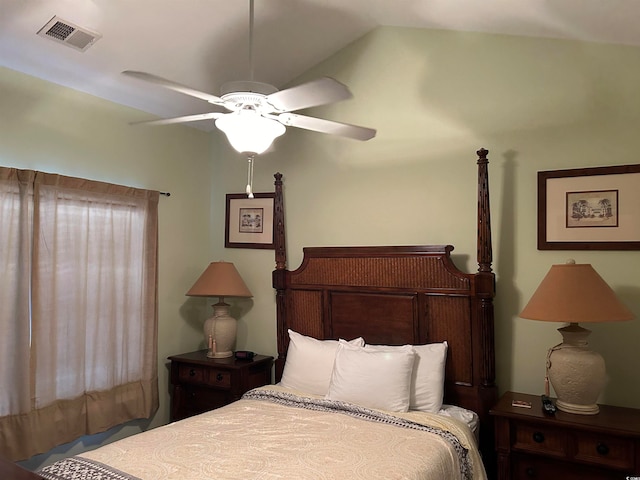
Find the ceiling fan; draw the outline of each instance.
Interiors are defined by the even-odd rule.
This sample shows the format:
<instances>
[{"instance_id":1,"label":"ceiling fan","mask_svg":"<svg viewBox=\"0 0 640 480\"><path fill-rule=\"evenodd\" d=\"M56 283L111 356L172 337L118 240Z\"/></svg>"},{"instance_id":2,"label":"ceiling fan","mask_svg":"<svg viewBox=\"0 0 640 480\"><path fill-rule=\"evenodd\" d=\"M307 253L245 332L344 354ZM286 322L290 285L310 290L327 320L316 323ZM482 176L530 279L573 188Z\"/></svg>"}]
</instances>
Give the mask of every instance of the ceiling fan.
<instances>
[{"instance_id":1,"label":"ceiling fan","mask_svg":"<svg viewBox=\"0 0 640 480\"><path fill-rule=\"evenodd\" d=\"M250 27L249 32L250 80L229 82L223 85L220 96L205 93L149 73L127 70L123 74L175 91L201 99L227 110L222 112L214 112L141 122L135 122L151 125L162 125L213 119L217 128L223 131L234 149L241 153L248 153L250 162L249 181L252 177L252 161L254 156L267 150L275 139L283 134L288 126L365 141L375 137L376 130L369 128L293 113L298 110L337 102L351 98L352 94L346 86L331 77L324 77L281 91L270 84L253 81L253 34L254 0L250 0Z\"/></svg>"}]
</instances>

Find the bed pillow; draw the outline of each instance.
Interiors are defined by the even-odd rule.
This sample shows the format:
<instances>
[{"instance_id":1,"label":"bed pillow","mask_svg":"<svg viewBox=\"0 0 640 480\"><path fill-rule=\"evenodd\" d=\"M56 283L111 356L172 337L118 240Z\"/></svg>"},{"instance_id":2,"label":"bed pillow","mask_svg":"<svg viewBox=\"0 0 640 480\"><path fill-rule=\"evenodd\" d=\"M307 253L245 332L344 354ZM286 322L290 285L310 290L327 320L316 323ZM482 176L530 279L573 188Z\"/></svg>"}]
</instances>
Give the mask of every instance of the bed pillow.
<instances>
[{"instance_id":1,"label":"bed pillow","mask_svg":"<svg viewBox=\"0 0 640 480\"><path fill-rule=\"evenodd\" d=\"M339 342L335 340L319 340L312 337L302 335L289 329L289 344L284 368L280 384L285 387L307 393L323 396L327 394L334 364L335 357ZM355 345L360 347L364 345L364 340L359 337L346 343Z\"/></svg>"},{"instance_id":2,"label":"bed pillow","mask_svg":"<svg viewBox=\"0 0 640 480\"><path fill-rule=\"evenodd\" d=\"M327 398L331 400L345 401L366 407L395 412L407 412L410 404L410 389L415 357L414 349L410 346L387 349L369 349L341 343L337 350Z\"/></svg>"},{"instance_id":3,"label":"bed pillow","mask_svg":"<svg viewBox=\"0 0 640 480\"><path fill-rule=\"evenodd\" d=\"M410 410L417 410L435 413L439 412L443 405L445 371L448 343L444 342L421 345L413 345L416 356L412 378L410 398ZM401 349L406 347L399 347L380 345L366 345L364 349L377 350Z\"/></svg>"}]
</instances>

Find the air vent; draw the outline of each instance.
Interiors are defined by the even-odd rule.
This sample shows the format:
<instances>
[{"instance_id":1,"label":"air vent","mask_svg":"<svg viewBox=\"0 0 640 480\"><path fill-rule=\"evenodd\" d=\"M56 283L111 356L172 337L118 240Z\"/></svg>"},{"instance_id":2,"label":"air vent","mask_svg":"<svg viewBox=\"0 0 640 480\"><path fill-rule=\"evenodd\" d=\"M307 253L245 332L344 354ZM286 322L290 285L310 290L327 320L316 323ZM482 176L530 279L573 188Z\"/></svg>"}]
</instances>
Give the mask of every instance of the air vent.
<instances>
[{"instance_id":1,"label":"air vent","mask_svg":"<svg viewBox=\"0 0 640 480\"><path fill-rule=\"evenodd\" d=\"M37 32L39 36L50 39L68 46L75 49L83 52L96 42L102 35L79 26L55 16Z\"/></svg>"}]
</instances>

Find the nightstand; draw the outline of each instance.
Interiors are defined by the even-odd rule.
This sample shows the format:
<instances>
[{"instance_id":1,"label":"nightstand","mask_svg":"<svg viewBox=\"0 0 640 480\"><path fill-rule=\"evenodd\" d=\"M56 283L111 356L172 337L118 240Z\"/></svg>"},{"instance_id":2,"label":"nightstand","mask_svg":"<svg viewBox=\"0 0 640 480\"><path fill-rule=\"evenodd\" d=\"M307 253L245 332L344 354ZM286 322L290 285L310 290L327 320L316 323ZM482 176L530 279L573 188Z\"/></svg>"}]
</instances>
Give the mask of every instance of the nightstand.
<instances>
[{"instance_id":1,"label":"nightstand","mask_svg":"<svg viewBox=\"0 0 640 480\"><path fill-rule=\"evenodd\" d=\"M15 480L43 480L43 477L35 473L29 471L21 467L15 463L1 457L0 458L0 479Z\"/></svg>"},{"instance_id":2,"label":"nightstand","mask_svg":"<svg viewBox=\"0 0 640 480\"><path fill-rule=\"evenodd\" d=\"M206 358L207 349L178 355L170 356L171 366L170 381L172 385L171 421L175 421L213 409L223 406L239 399L248 390L271 383L271 370L274 357L257 355L251 360L238 360L233 357L225 358Z\"/></svg>"},{"instance_id":3,"label":"nightstand","mask_svg":"<svg viewBox=\"0 0 640 480\"><path fill-rule=\"evenodd\" d=\"M600 405L600 413L596 415L579 415L566 413L559 410L553 415L543 413L540 396L506 392L490 412L495 418L495 438L498 457L498 480L519 479L603 480L610 479L623 480L630 477L640 476L640 410L635 409ZM531 402L532 408L512 407L513 400Z\"/></svg>"}]
</instances>

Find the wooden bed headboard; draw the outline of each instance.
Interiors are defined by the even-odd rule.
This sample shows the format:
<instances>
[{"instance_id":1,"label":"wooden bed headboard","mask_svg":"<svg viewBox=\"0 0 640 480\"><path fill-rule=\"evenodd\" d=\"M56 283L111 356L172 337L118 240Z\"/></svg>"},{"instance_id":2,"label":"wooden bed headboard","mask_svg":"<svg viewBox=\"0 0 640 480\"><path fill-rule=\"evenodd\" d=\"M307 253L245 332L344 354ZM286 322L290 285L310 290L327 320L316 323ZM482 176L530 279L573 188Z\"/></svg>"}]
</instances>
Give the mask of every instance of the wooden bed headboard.
<instances>
[{"instance_id":1,"label":"wooden bed headboard","mask_svg":"<svg viewBox=\"0 0 640 480\"><path fill-rule=\"evenodd\" d=\"M276 269L273 273L273 285L276 290L278 358L276 362L276 382L281 378L289 342L287 328L320 339L354 338L361 335L367 343L397 345L447 341L449 345L446 366L445 403L458 405L477 412L481 420L481 446L492 450L492 425L488 413L496 400L493 299L495 294L495 279L491 268L492 256L490 223L487 150L481 148L478 153L477 273L461 272L451 260L452 245L432 246L311 247L304 248L303 263L295 270L287 270L286 265L284 205L281 173L275 174L274 229Z\"/></svg>"}]
</instances>

